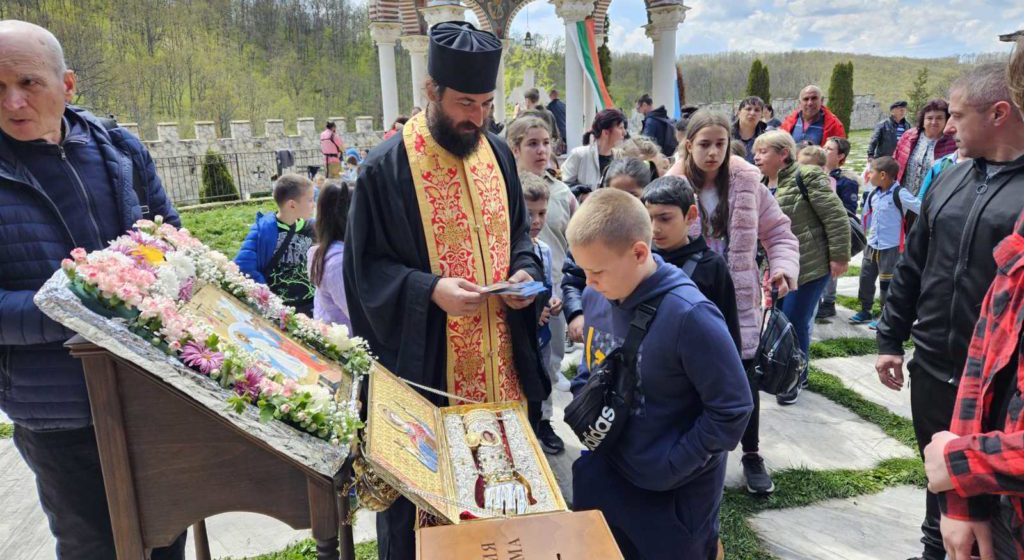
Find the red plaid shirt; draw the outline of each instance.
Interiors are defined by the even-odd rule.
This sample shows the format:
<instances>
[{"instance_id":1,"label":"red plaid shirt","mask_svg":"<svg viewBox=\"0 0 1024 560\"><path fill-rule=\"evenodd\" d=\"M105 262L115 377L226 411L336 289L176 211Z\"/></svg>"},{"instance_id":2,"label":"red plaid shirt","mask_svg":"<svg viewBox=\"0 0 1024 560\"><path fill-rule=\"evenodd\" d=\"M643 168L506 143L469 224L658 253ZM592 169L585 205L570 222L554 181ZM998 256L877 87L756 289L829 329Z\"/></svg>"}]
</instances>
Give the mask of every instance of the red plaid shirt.
<instances>
[{"instance_id":1,"label":"red plaid shirt","mask_svg":"<svg viewBox=\"0 0 1024 560\"><path fill-rule=\"evenodd\" d=\"M1022 323L1024 319L1024 214L1015 225L1015 232L997 245L994 252L997 274L985 297L968 353L968 357L959 388L950 431L962 437L949 442L945 449L946 464L955 489L940 496L940 505L945 515L958 520L988 520L995 513L999 495L1010 496L1016 513L1015 536L1019 552L1024 551L1024 541L1020 528L1024 522L1024 402L1020 390L1024 385L1024 355L1018 360L1014 383L1006 400L1009 405L1004 426L998 431L984 432L984 420L992 415L994 387L992 381L996 374L1011 362L1014 352L1019 352Z\"/></svg>"}]
</instances>

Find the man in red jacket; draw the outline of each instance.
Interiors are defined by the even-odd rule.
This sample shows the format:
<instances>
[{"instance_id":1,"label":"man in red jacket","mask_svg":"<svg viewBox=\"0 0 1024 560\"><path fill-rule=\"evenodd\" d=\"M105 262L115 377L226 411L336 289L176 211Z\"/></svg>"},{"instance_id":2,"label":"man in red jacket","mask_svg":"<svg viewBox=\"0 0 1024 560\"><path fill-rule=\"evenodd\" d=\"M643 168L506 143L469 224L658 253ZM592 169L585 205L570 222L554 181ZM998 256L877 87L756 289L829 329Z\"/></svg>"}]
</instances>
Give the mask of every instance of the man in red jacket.
<instances>
[{"instance_id":1,"label":"man in red jacket","mask_svg":"<svg viewBox=\"0 0 1024 560\"><path fill-rule=\"evenodd\" d=\"M790 133L798 145L802 142L823 146L831 136L846 137L846 132L842 123L828 108L823 105L823 95L821 89L815 85L808 85L800 92L799 101L800 108L789 115L783 122L780 128Z\"/></svg>"}]
</instances>

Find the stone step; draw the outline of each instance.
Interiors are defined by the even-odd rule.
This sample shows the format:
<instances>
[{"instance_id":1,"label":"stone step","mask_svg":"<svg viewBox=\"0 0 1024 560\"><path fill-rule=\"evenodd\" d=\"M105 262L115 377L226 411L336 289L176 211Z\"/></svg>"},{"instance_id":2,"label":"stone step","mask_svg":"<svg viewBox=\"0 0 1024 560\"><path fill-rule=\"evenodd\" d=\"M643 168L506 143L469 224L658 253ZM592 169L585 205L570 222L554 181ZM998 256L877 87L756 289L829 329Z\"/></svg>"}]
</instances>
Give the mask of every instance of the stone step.
<instances>
[{"instance_id":1,"label":"stone step","mask_svg":"<svg viewBox=\"0 0 1024 560\"><path fill-rule=\"evenodd\" d=\"M50 532L47 519L38 502L38 496L32 473L15 447L12 439L1 439L0 444L0 558L7 559L42 560L51 560L56 559L55 540Z\"/></svg>"},{"instance_id":2,"label":"stone step","mask_svg":"<svg viewBox=\"0 0 1024 560\"><path fill-rule=\"evenodd\" d=\"M875 338L875 332L869 329L866 324L853 325L849 323L849 319L855 312L837 304L836 309L837 316L821 321L815 321L810 338L815 342L837 338Z\"/></svg>"},{"instance_id":3,"label":"stone step","mask_svg":"<svg viewBox=\"0 0 1024 560\"><path fill-rule=\"evenodd\" d=\"M847 409L814 392L804 391L796 404L785 406L778 405L774 396L761 392L760 425L760 452L770 472L788 468L803 467L815 470L840 469L865 469L873 467L882 459L916 456L915 451L887 435L876 425L862 419ZM739 447L729 455L726 478L726 484L732 488L744 485L741 461L742 451Z\"/></svg>"},{"instance_id":4,"label":"stone step","mask_svg":"<svg viewBox=\"0 0 1024 560\"><path fill-rule=\"evenodd\" d=\"M908 486L898 486L876 494L841 500L831 500L805 507L766 511L751 517L751 524L766 544L771 553L781 560L868 560L909 558L921 554L920 525L924 515L924 489Z\"/></svg>"},{"instance_id":5,"label":"stone step","mask_svg":"<svg viewBox=\"0 0 1024 560\"><path fill-rule=\"evenodd\" d=\"M901 391L894 391L881 384L874 367L878 355L859 356L823 359L814 361L813 364L824 371L840 378L846 386L852 389L866 399L880 405L905 418L910 419L911 415L909 387L905 386ZM912 356L912 351L905 356L905 362L910 360ZM908 375L904 370L904 376Z\"/></svg>"}]
</instances>

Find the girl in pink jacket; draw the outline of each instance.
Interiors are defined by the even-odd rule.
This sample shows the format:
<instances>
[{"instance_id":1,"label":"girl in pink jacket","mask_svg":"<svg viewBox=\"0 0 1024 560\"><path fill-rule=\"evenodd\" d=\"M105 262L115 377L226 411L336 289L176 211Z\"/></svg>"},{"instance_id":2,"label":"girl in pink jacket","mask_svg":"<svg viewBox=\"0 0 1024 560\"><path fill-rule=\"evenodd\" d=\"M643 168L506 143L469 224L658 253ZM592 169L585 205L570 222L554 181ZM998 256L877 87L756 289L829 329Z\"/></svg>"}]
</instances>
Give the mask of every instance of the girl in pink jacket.
<instances>
[{"instance_id":1,"label":"girl in pink jacket","mask_svg":"<svg viewBox=\"0 0 1024 560\"><path fill-rule=\"evenodd\" d=\"M735 287L740 326L743 363L748 372L753 363L760 337L762 289L757 260L758 240L767 252L769 268L767 282L779 290L780 297L797 286L796 280L799 275L799 244L790 227L790 221L768 189L760 183L760 171L740 157L729 155L730 137L730 123L727 116L719 112L700 110L692 116L687 126L685 140L681 145L679 158L668 174L685 176L699 193L700 227L710 247L725 256ZM742 462L749 493L766 494L774 491L774 485L758 452L759 401L757 388L752 386L754 409L742 441L744 454Z\"/></svg>"}]
</instances>

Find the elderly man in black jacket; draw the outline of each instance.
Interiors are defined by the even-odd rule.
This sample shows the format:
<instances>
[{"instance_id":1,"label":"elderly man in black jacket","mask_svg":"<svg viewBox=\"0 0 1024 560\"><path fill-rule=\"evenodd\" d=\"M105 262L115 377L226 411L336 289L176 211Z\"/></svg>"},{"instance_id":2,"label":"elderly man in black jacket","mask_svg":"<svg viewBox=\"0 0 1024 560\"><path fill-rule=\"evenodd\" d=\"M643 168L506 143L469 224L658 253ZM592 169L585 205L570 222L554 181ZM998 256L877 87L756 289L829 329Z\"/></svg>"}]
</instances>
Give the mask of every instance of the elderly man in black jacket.
<instances>
[{"instance_id":1,"label":"elderly man in black jacket","mask_svg":"<svg viewBox=\"0 0 1024 560\"><path fill-rule=\"evenodd\" d=\"M985 295L996 273L993 250L1010 233L1024 206L1024 120L1010 99L1005 65L994 64L977 67L953 83L950 92L950 117L944 132L954 135L962 157L973 158L945 171L927 192L920 216L910 232L903 257L896 268L877 333L879 352L876 368L881 382L895 391L904 387L903 344L911 336L915 344L914 356L907 366L910 375L912 417L919 447L922 451L935 433L949 429L960 376L966 363L968 345ZM925 560L945 558L944 533L971 539L988 531L976 523L943 518L940 535L940 499L928 492L926 517L922 525Z\"/></svg>"},{"instance_id":2,"label":"elderly man in black jacket","mask_svg":"<svg viewBox=\"0 0 1024 560\"><path fill-rule=\"evenodd\" d=\"M893 156L896 146L903 133L912 128L906 119L908 102L901 100L893 103L890 107L890 116L876 125L873 132L867 148L867 156L869 160L878 157Z\"/></svg>"}]
</instances>

